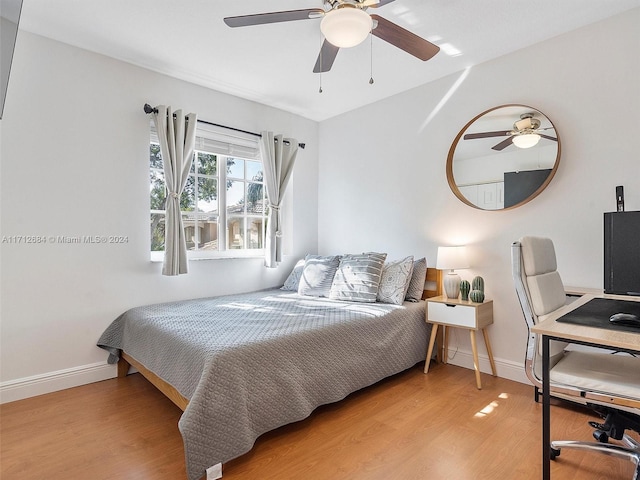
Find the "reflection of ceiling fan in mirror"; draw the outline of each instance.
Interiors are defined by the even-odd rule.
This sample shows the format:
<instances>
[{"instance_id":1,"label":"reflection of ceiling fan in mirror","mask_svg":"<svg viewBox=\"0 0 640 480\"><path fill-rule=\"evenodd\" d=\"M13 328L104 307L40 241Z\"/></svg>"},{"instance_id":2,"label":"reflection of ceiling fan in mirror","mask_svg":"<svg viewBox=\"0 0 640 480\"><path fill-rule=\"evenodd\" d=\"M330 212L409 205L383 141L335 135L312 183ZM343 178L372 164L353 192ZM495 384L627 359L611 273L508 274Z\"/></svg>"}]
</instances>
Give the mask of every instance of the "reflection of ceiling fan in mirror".
<instances>
[{"instance_id":1,"label":"reflection of ceiling fan in mirror","mask_svg":"<svg viewBox=\"0 0 640 480\"><path fill-rule=\"evenodd\" d=\"M330 70L340 48L346 48L358 45L366 39L369 33L424 61L430 59L439 51L439 47L378 15L366 13L368 8L377 8L393 2L395 0L323 0L323 8L316 8L267 13L230 17L224 18L224 22L231 27L239 27L300 20L321 18L320 29L325 38L319 55L313 70L314 73L326 72Z\"/></svg>"},{"instance_id":2,"label":"reflection of ceiling fan in mirror","mask_svg":"<svg viewBox=\"0 0 640 480\"><path fill-rule=\"evenodd\" d=\"M544 130L553 130L555 127L550 127L540 128L541 124L540 120L534 117L534 113L524 113L520 115L520 119L514 123L512 130L494 131L488 132L472 133L464 135L463 139L468 140L493 137L501 137L506 136L507 138L492 147L493 150L500 151L512 144L520 148L529 148L535 146L539 141L542 138L557 142L557 138L541 133L540 132Z\"/></svg>"}]
</instances>

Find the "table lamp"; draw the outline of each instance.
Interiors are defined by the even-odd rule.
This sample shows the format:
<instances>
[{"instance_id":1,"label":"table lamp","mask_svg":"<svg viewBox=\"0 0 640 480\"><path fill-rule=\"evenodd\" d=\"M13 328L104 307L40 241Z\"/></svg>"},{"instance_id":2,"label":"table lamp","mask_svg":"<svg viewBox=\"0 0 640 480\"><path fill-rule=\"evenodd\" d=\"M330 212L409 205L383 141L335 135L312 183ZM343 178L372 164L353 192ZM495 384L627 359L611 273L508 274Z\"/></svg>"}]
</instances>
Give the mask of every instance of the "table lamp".
<instances>
[{"instance_id":1,"label":"table lamp","mask_svg":"<svg viewBox=\"0 0 640 480\"><path fill-rule=\"evenodd\" d=\"M447 247L441 246L438 247L436 268L442 270L450 270L447 274L443 276L443 284L446 296L452 299L457 299L460 292L460 276L453 270L469 268L469 263L465 246L453 246Z\"/></svg>"}]
</instances>

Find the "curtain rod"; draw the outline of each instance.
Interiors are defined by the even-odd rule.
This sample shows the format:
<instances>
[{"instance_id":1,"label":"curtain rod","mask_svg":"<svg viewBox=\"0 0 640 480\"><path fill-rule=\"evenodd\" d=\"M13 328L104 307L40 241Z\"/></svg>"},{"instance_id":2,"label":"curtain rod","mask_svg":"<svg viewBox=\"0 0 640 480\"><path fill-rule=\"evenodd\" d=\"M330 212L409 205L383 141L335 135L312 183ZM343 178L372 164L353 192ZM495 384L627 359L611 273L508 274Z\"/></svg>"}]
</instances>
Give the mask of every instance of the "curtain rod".
<instances>
[{"instance_id":1,"label":"curtain rod","mask_svg":"<svg viewBox=\"0 0 640 480\"><path fill-rule=\"evenodd\" d=\"M263 136L261 134L223 125L210 122L203 120L197 119L197 122L202 123L209 125L227 129L247 134L259 137L261 138ZM157 108L152 108L149 104L145 104L143 108L145 113L148 114L154 113L158 113ZM305 143L298 143L298 146L302 149L304 149L306 145ZM287 140L285 143L289 143Z\"/></svg>"}]
</instances>

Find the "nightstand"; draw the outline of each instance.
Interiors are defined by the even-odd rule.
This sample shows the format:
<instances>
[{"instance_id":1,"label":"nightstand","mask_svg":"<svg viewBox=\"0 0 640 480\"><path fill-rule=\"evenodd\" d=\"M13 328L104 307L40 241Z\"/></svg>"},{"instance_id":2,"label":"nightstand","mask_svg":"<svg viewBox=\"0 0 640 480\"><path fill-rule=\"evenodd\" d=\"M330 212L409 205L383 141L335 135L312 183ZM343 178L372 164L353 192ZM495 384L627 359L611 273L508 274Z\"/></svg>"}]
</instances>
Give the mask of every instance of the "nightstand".
<instances>
[{"instance_id":1,"label":"nightstand","mask_svg":"<svg viewBox=\"0 0 640 480\"><path fill-rule=\"evenodd\" d=\"M477 388L481 390L481 385L476 338L476 331L481 329L487 351L493 376L497 376L489 338L486 331L486 327L493 323L493 300L486 300L482 303L475 303L458 299L450 299L443 295L426 299L426 322L431 323L432 328L425 365L424 373L428 373L429 365L439 326L443 326L444 338L444 348L443 363L447 362L448 346L448 327L468 329L470 334Z\"/></svg>"}]
</instances>

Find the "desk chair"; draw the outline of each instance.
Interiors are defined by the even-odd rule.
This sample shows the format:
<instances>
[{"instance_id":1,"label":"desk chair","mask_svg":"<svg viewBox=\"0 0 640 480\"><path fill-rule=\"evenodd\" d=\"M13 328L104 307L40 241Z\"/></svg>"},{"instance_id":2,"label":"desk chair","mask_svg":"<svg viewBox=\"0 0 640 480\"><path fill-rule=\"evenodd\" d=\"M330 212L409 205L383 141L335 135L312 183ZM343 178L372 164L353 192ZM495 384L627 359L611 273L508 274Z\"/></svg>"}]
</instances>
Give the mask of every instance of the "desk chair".
<instances>
[{"instance_id":1,"label":"desk chair","mask_svg":"<svg viewBox=\"0 0 640 480\"><path fill-rule=\"evenodd\" d=\"M553 441L551 457L555 458L563 447L591 450L628 459L637 466L633 480L640 480L640 444L624 432L628 429L640 432L640 359L626 354L596 353L578 350L567 350L568 343L550 341L550 395L584 405L595 411L605 419L604 423L589 422L595 429L593 436L599 442L565 441ZM527 236L512 244L512 272L516 290L528 329L528 338L525 365L526 375L535 387L535 398L537 402L542 388L542 358L540 344L536 335L531 332L531 327L547 318L558 309L571 301L565 294L561 278L558 272L554 246L549 238ZM620 440L621 444L608 444L609 438Z\"/></svg>"}]
</instances>

